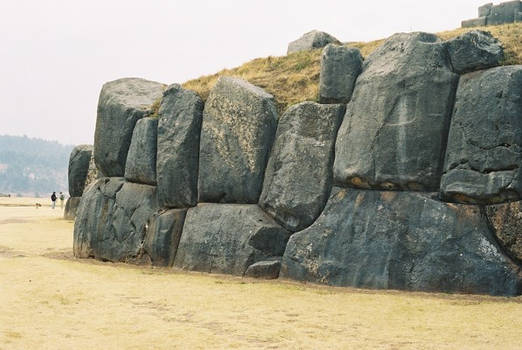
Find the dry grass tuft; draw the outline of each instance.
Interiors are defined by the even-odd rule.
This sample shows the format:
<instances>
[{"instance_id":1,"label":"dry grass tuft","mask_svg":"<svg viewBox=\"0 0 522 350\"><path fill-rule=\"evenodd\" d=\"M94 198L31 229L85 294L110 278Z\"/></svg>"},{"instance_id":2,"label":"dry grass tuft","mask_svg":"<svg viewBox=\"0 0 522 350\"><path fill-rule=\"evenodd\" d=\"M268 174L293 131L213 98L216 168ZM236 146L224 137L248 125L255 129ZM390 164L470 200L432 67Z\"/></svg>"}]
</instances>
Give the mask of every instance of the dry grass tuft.
<instances>
[{"instance_id":1,"label":"dry grass tuft","mask_svg":"<svg viewBox=\"0 0 522 350\"><path fill-rule=\"evenodd\" d=\"M201 77L184 83L182 87L196 91L205 101L219 76L234 76L245 80L264 89L275 97L280 114L289 106L304 101L317 101L318 91L321 49L311 51L294 53L286 56L276 57L258 58L232 69L225 69L215 74ZM522 64L522 23L495 26L471 28L464 28L438 33L439 37L444 40L451 39L474 29L481 29L489 32L503 43L506 56L503 65ZM349 46L359 48L365 58L383 43L385 39L368 42L354 42L345 44Z\"/></svg>"}]
</instances>

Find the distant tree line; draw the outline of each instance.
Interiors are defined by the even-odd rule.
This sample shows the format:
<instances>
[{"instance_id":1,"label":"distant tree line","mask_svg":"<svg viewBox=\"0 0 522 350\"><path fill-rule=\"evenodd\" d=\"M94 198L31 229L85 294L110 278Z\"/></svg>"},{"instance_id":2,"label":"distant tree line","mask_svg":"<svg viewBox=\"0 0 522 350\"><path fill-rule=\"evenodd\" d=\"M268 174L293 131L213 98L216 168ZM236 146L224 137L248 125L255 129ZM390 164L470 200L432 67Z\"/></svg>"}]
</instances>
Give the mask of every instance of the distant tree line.
<instances>
[{"instance_id":1,"label":"distant tree line","mask_svg":"<svg viewBox=\"0 0 522 350\"><path fill-rule=\"evenodd\" d=\"M9 194L40 195L45 196L54 191L60 191L67 192L67 172L69 156L71 151L74 146L70 145L63 145L55 141L47 141L42 139L32 138L25 136L16 136L0 135L0 193Z\"/></svg>"}]
</instances>

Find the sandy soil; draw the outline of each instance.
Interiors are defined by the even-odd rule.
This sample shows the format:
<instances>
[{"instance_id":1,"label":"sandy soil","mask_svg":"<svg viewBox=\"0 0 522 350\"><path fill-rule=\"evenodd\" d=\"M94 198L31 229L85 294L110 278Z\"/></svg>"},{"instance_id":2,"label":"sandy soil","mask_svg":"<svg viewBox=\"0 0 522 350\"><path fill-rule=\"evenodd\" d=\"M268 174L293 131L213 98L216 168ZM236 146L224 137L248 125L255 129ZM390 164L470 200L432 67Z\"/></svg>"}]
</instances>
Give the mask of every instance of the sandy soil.
<instances>
[{"instance_id":1,"label":"sandy soil","mask_svg":"<svg viewBox=\"0 0 522 350\"><path fill-rule=\"evenodd\" d=\"M263 282L239 278L201 274L74 259L71 252L73 222L61 219L62 212L58 209L11 206L3 199L0 203L0 349L194 349L201 348L224 349L238 348L341 349L522 349L522 297L509 298L357 290L314 286L281 281Z\"/></svg>"}]
</instances>

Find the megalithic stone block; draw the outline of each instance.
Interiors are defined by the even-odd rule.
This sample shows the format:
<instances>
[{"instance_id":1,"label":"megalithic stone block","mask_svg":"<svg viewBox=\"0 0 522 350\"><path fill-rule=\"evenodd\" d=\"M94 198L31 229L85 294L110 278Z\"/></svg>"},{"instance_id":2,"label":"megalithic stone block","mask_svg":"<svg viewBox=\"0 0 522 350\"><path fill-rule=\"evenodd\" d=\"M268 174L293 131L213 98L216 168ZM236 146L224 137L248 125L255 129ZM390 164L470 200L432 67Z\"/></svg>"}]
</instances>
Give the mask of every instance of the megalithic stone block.
<instances>
[{"instance_id":1,"label":"megalithic stone block","mask_svg":"<svg viewBox=\"0 0 522 350\"><path fill-rule=\"evenodd\" d=\"M490 229L490 225L478 207L443 203L434 199L432 195L412 192L388 192L334 188L325 210L312 226L291 236L282 261L280 276L302 281L308 281L332 285L382 289L394 289L439 292L473 293L499 295L519 295L522 291L522 276L519 266L503 254Z\"/></svg>"},{"instance_id":2,"label":"megalithic stone block","mask_svg":"<svg viewBox=\"0 0 522 350\"><path fill-rule=\"evenodd\" d=\"M176 254L174 266L190 270L241 275L245 274L249 266L257 262L274 259L283 255L288 238L290 234L265 213L256 205L212 204L201 204L188 210L181 239Z\"/></svg>"},{"instance_id":3,"label":"megalithic stone block","mask_svg":"<svg viewBox=\"0 0 522 350\"><path fill-rule=\"evenodd\" d=\"M93 147L90 145L79 145L74 148L71 152L69 160L68 173L68 179L69 193L71 197L81 197L84 190L85 185L89 169L89 165L92 155Z\"/></svg>"},{"instance_id":4,"label":"megalithic stone block","mask_svg":"<svg viewBox=\"0 0 522 350\"><path fill-rule=\"evenodd\" d=\"M243 80L229 77L221 77L211 91L204 107L200 146L199 165L199 202L244 203L257 203L261 192L265 169L277 126L277 115L274 98L263 90Z\"/></svg>"},{"instance_id":5,"label":"megalithic stone block","mask_svg":"<svg viewBox=\"0 0 522 350\"><path fill-rule=\"evenodd\" d=\"M355 89L337 137L334 170L335 182L342 186L382 189L402 189L432 191L438 191L442 170L443 158L455 92L459 76L452 72L446 46L434 35L425 33L395 34L365 60L362 74L358 77Z\"/></svg>"},{"instance_id":6,"label":"megalithic stone block","mask_svg":"<svg viewBox=\"0 0 522 350\"><path fill-rule=\"evenodd\" d=\"M137 78L125 78L106 83L102 88L99 99L95 133L94 156L97 167L106 177L124 177L125 166L134 128L137 120L152 114L152 105L161 98L165 86L159 83Z\"/></svg>"},{"instance_id":7,"label":"megalithic stone block","mask_svg":"<svg viewBox=\"0 0 522 350\"><path fill-rule=\"evenodd\" d=\"M488 204L520 199L522 194L522 65L492 68L488 70L466 74L460 79L454 113L449 134L443 177L441 183L441 193L444 200L466 203L477 203Z\"/></svg>"},{"instance_id":8,"label":"megalithic stone block","mask_svg":"<svg viewBox=\"0 0 522 350\"><path fill-rule=\"evenodd\" d=\"M317 218L324 207L332 185L332 168L334 157L334 148L337 132L343 116L344 110L344 105L322 105L312 102L303 102L289 108L280 119L276 135L276 140L268 164L260 202L260 206L271 215L282 225L290 231L298 231L310 225Z\"/></svg>"},{"instance_id":9,"label":"megalithic stone block","mask_svg":"<svg viewBox=\"0 0 522 350\"><path fill-rule=\"evenodd\" d=\"M137 121L134 129L131 143L126 161L125 176L126 180L137 183L153 185L156 185L156 164L157 142L158 118L144 118Z\"/></svg>"},{"instance_id":10,"label":"megalithic stone block","mask_svg":"<svg viewBox=\"0 0 522 350\"><path fill-rule=\"evenodd\" d=\"M167 88L164 93L159 112L157 152L157 162L158 198L160 206L171 208L185 208L197 205L198 193L197 183L198 179L199 154L202 114L204 105L201 99L196 93L182 88L176 83Z\"/></svg>"},{"instance_id":11,"label":"megalithic stone block","mask_svg":"<svg viewBox=\"0 0 522 350\"><path fill-rule=\"evenodd\" d=\"M324 49L321 58L321 65L319 89L319 103L348 103L352 95L356 80L362 70L363 60L359 50L355 48L351 48L332 44L328 44Z\"/></svg>"}]
</instances>

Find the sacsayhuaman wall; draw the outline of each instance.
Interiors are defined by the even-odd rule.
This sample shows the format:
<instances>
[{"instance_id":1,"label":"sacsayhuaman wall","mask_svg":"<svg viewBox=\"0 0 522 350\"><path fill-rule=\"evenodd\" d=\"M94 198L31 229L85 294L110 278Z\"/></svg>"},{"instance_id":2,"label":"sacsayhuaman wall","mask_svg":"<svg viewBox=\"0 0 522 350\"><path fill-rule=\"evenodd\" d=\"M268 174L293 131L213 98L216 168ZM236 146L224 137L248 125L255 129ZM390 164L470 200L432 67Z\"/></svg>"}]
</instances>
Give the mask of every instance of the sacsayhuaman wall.
<instances>
[{"instance_id":1,"label":"sacsayhuaman wall","mask_svg":"<svg viewBox=\"0 0 522 350\"><path fill-rule=\"evenodd\" d=\"M522 22L522 2L519 0L503 2L497 5L490 3L484 5L478 8L478 18L462 21L462 28L470 27L474 27L490 25L497 25L509 23Z\"/></svg>"},{"instance_id":2,"label":"sacsayhuaman wall","mask_svg":"<svg viewBox=\"0 0 522 350\"><path fill-rule=\"evenodd\" d=\"M93 153L99 178L74 195L80 197L74 231L74 251L75 257L141 263L200 271L269 278L284 278L342 286L505 295L519 295L522 291L522 214L519 207L522 196L522 66L498 66L504 54L501 45L486 32L474 31L449 41L440 41L436 36L424 33L395 34L364 61L357 49L328 44L322 54L319 101L296 104L278 117L273 96L247 82L231 77L221 77L204 103L193 91L135 78L122 79L104 84L100 95ZM71 169L87 167L89 156L80 157L71 157ZM86 175L81 175L78 188L84 187ZM162 99L155 117L152 106Z\"/></svg>"}]
</instances>

